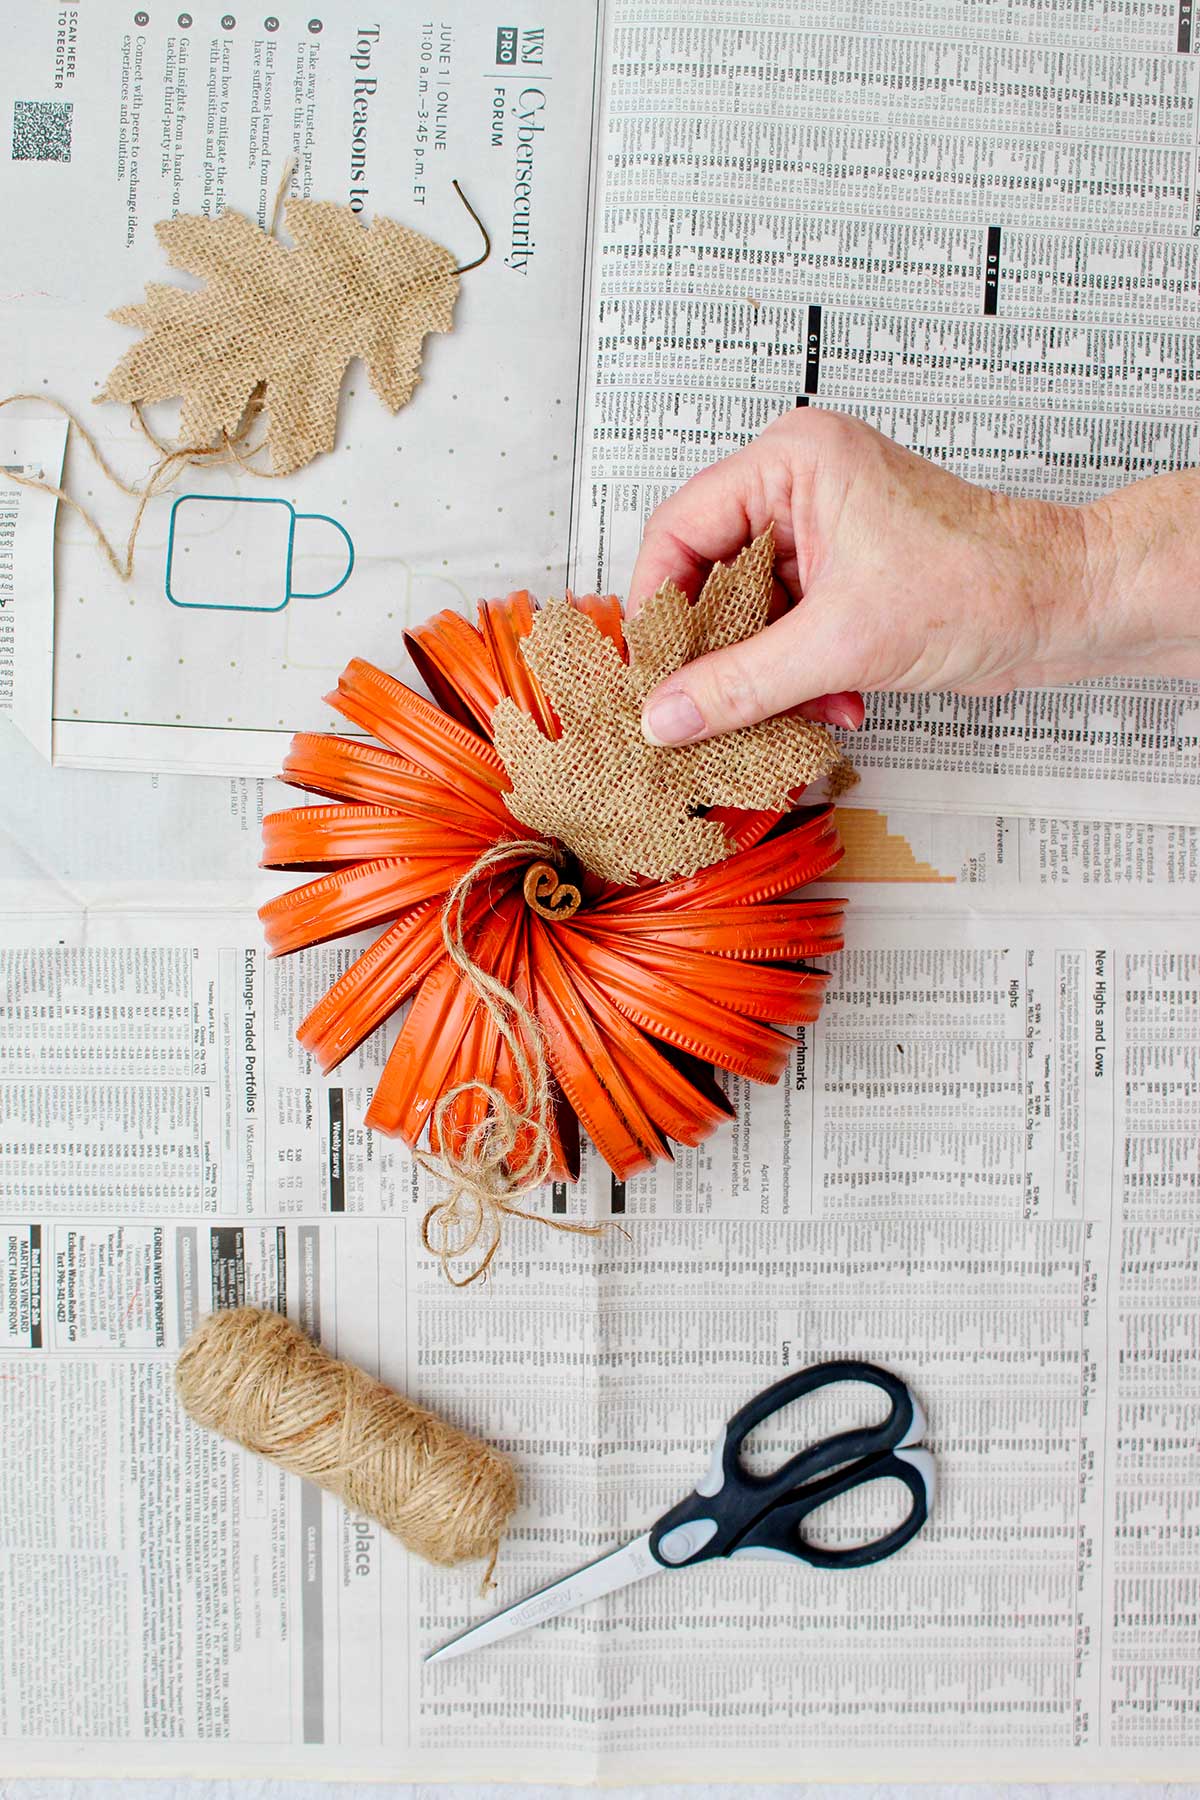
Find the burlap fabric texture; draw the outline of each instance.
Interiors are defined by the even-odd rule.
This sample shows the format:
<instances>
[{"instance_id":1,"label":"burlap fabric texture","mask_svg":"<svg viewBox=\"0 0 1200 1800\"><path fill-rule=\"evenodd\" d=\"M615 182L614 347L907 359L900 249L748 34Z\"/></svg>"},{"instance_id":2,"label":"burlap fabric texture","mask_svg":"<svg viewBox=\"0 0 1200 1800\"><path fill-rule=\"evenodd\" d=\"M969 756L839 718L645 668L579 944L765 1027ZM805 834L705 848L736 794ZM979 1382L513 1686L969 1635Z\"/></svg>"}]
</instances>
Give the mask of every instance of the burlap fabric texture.
<instances>
[{"instance_id":1,"label":"burlap fabric texture","mask_svg":"<svg viewBox=\"0 0 1200 1800\"><path fill-rule=\"evenodd\" d=\"M641 733L641 705L653 687L688 661L751 636L768 623L774 556L773 534L770 527L729 565L716 564L694 605L674 583L666 582L624 628L629 651L627 665L612 642L566 600L551 601L537 615L521 649L561 723L561 737L549 740L529 715L505 698L493 713L494 741L513 785L506 801L511 813L536 832L565 845L587 869L617 883L688 876L729 854L730 846L723 824L701 815L705 807L786 810L795 791L845 766L841 753L824 727L792 716L776 717L699 744L676 747L652 747Z\"/></svg>"},{"instance_id":2,"label":"burlap fabric texture","mask_svg":"<svg viewBox=\"0 0 1200 1800\"><path fill-rule=\"evenodd\" d=\"M450 330L459 281L452 253L430 239L384 217L365 228L349 207L293 197L285 206L285 223L295 247L286 248L242 214L227 209L216 218L182 216L159 223L155 232L170 264L208 281L200 293L165 284L147 284L146 301L113 311L112 318L146 333L113 370L98 399L140 403L182 397L180 439L191 446L236 437L247 406L260 383L265 383L266 437L275 474L287 474L334 445L340 385L349 359L362 357L375 393L393 413L406 403L418 383L424 336Z\"/></svg>"}]
</instances>

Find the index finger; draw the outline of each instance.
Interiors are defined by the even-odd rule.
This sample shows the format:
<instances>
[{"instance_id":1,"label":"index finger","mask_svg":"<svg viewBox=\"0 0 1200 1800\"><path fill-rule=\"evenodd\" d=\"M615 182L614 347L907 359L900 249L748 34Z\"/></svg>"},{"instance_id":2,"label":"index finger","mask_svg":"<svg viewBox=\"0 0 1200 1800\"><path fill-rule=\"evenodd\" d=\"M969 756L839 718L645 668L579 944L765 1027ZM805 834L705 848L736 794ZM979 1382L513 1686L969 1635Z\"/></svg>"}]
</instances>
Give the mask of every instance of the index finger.
<instances>
[{"instance_id":1,"label":"index finger","mask_svg":"<svg viewBox=\"0 0 1200 1800\"><path fill-rule=\"evenodd\" d=\"M693 600L713 562L730 560L773 521L779 528L788 525L789 509L783 498L773 507L757 458L744 449L692 476L678 491L655 510L648 521L630 583L626 612L633 617L647 598L669 579L675 581Z\"/></svg>"}]
</instances>

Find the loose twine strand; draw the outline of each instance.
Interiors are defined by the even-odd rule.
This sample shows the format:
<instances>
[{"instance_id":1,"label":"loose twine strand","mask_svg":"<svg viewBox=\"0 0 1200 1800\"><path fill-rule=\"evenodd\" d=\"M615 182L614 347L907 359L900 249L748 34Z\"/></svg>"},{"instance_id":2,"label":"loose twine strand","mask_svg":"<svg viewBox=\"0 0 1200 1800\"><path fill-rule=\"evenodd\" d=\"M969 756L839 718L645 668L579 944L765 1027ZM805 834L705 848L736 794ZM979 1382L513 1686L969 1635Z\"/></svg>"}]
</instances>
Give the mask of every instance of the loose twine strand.
<instances>
[{"instance_id":1,"label":"loose twine strand","mask_svg":"<svg viewBox=\"0 0 1200 1800\"><path fill-rule=\"evenodd\" d=\"M93 435L69 406L48 394L16 393L0 399L0 409L20 401L37 402L51 406L68 420L68 436L73 429L82 439L99 469L114 488L138 501L123 553L119 554L94 515L62 486L8 469L0 470L11 483L50 494L68 507L84 522L118 578L125 583L132 578L137 541L148 504L160 493L168 491L185 468L204 464L221 467L235 465L264 479L273 479L272 471L256 467L251 459L266 443L260 438L247 453L244 447L262 411L265 383L253 391L236 433L222 432L220 442L211 446L171 444L156 435L136 401L130 406L133 420L160 457L141 485L129 483L110 466ZM277 237L285 198L298 161L294 155L287 160L278 185L268 235Z\"/></svg>"},{"instance_id":2,"label":"loose twine strand","mask_svg":"<svg viewBox=\"0 0 1200 1800\"><path fill-rule=\"evenodd\" d=\"M133 421L160 457L141 484L130 484L109 465L92 434L71 407L48 394L16 393L0 399L0 409L18 402L33 402L51 406L68 420L68 437L73 429L84 442L97 466L114 488L138 501L123 553L118 552L92 512L60 485L1 466L0 475L13 484L49 494L72 510L84 522L119 580L126 583L132 578L136 545L149 501L171 488L187 466L236 467L263 480L279 479L273 470L256 465L254 459L266 446L265 435L247 443L264 409L265 382L253 390L236 432L222 430L220 441L211 445L172 444L155 434L137 402L130 404ZM287 159L276 193L267 235L277 239L285 200L298 160L294 155ZM457 276L481 265L492 253L489 233L455 179L453 187L483 236L484 248L478 259L454 269Z\"/></svg>"},{"instance_id":3,"label":"loose twine strand","mask_svg":"<svg viewBox=\"0 0 1200 1800\"><path fill-rule=\"evenodd\" d=\"M449 1184L449 1192L430 1206L422 1220L421 1238L453 1285L463 1288L484 1276L497 1252L506 1217L532 1220L560 1231L595 1236L606 1224L569 1221L529 1211L514 1203L545 1184L553 1168L550 1074L544 1037L536 1017L509 988L475 961L466 945L463 919L466 902L480 880L525 859L560 864L561 852L543 839L513 839L500 843L483 854L451 890L442 911L441 928L447 954L492 1021L513 1062L518 1091L515 1103L492 1083L476 1080L457 1084L439 1097L432 1114L432 1134L440 1154L415 1151L416 1160L426 1172ZM486 1111L463 1135L451 1117L457 1100L467 1094L483 1100ZM470 1274L457 1275L451 1266L473 1252L481 1243L485 1246Z\"/></svg>"},{"instance_id":4,"label":"loose twine strand","mask_svg":"<svg viewBox=\"0 0 1200 1800\"><path fill-rule=\"evenodd\" d=\"M62 486L38 477L23 475L10 468L0 468L0 473L13 484L48 493L75 512L86 524L119 580L127 583L133 572L136 545L147 506L159 494L169 490L185 467L203 464L226 466L234 464L265 479L274 479L271 471L253 467L241 450L261 410L261 389L252 396L237 434L222 433L222 443L212 446L168 446L153 433L135 402L130 409L141 430L160 452L160 459L140 486L128 483L107 462L91 433L70 407L52 396L20 392L0 399L0 408L25 400L53 407L68 419L68 429L79 434L102 472L116 489L139 500L123 551L120 555L94 515ZM261 439L250 454L263 447Z\"/></svg>"}]
</instances>

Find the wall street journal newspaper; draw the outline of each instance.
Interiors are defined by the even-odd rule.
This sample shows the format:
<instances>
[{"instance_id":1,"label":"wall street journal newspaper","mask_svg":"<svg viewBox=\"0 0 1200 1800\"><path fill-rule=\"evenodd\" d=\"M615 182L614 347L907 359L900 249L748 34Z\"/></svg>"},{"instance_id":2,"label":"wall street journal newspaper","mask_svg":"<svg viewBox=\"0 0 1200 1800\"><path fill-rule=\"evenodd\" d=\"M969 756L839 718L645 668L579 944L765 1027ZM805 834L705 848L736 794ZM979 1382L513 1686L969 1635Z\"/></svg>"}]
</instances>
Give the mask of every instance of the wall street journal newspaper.
<instances>
[{"instance_id":1,"label":"wall street journal newspaper","mask_svg":"<svg viewBox=\"0 0 1200 1800\"><path fill-rule=\"evenodd\" d=\"M212 510L186 550L148 513L141 575L112 581L79 521L60 516L51 595L47 508L23 512L12 681L33 670L5 736L0 821L0 1548L0 1738L6 1770L555 1779L1189 1777L1199 1751L1200 853L1197 683L1115 683L998 701L879 700L858 753L865 780L840 815L849 924L825 1008L774 1090L731 1083L738 1122L653 1175L617 1185L593 1156L577 1189L542 1196L547 1215L606 1222L594 1239L516 1223L488 1286L453 1293L420 1247L417 1223L434 1190L399 1146L361 1127L388 1034L323 1078L293 1039L294 1024L352 952L343 945L271 963L253 909L280 884L254 873L260 816L290 798L264 778L349 653L398 666L403 623L503 586L622 585L646 510L682 478L796 403L844 406L977 480L1071 500L1197 458L1194 398L1198 99L1189 7L976 9L955 0L845 8L663 3L500 16L463 0L428 20L328 17L283 3L269 21L101 4L1 29L14 140L7 195L25 221L3 305L24 388L48 379L78 409L129 338L99 316L161 276L150 225L173 210L268 209L282 154L296 152L304 191L411 218L450 242L455 174L493 226L494 260L464 280L459 332L429 348L428 390L394 422L357 383L333 454L286 490L295 511L338 517L356 542L364 586L319 603L315 549L277 614L172 607L162 587L170 553L232 580L218 552L247 487L195 475ZM464 1625L644 1529L704 1469L716 1427L751 1394L797 1364L849 1354L893 1367L923 1399L941 1480L934 1521L899 1558L856 1573L731 1562L663 1576L470 1658L424 1670L421 1655ZM246 1300L282 1309L323 1342L512 1454L523 1499L486 1600L475 1569L435 1571L328 1498L189 1424L173 1400L173 1356L205 1310ZM104 450L131 470L125 425L96 408ZM53 604L53 721L35 716L45 665ZM61 203L74 193L78 253L64 269ZM356 81L365 81L366 169L355 153ZM13 465L54 456L13 426Z\"/></svg>"}]
</instances>

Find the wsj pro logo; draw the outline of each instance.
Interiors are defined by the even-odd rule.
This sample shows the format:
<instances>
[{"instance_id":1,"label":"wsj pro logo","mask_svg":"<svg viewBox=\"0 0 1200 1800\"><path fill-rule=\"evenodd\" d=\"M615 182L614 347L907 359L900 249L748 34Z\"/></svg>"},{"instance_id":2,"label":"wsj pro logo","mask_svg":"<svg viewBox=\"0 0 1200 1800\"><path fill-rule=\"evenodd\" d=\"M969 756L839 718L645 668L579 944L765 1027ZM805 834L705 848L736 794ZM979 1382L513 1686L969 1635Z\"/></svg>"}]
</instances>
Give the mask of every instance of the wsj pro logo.
<instances>
[{"instance_id":1,"label":"wsj pro logo","mask_svg":"<svg viewBox=\"0 0 1200 1800\"><path fill-rule=\"evenodd\" d=\"M496 30L496 62L498 66L515 67L519 62L523 65L542 66L544 53L544 27L520 29L504 25Z\"/></svg>"}]
</instances>

